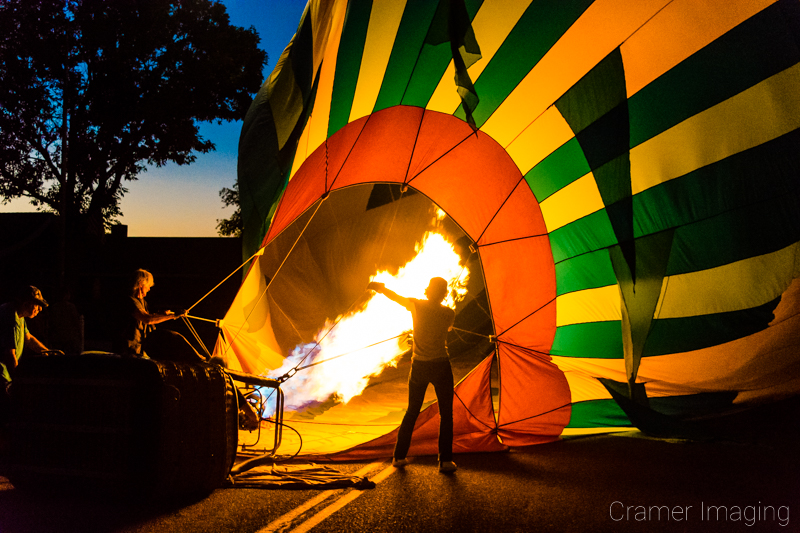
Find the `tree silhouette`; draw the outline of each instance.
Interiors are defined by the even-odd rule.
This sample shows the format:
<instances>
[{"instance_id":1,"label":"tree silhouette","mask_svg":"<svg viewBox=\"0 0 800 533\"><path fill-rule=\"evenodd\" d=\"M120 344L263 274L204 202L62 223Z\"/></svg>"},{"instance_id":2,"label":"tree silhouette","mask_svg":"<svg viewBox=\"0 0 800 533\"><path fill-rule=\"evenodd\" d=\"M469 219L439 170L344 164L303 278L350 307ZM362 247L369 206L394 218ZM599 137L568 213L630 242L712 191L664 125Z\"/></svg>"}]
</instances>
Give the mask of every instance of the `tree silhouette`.
<instances>
[{"instance_id":1,"label":"tree silhouette","mask_svg":"<svg viewBox=\"0 0 800 533\"><path fill-rule=\"evenodd\" d=\"M119 202L126 191L124 182L135 179L149 165L193 163L197 154L212 151L215 145L198 134L198 121L241 120L260 85L267 54L258 48L259 38L254 30L231 26L224 5L207 0L0 0L0 196L4 201L25 196L44 209L60 213L68 232L102 234L120 213Z\"/></svg>"},{"instance_id":2,"label":"tree silhouette","mask_svg":"<svg viewBox=\"0 0 800 533\"><path fill-rule=\"evenodd\" d=\"M219 192L220 197L225 207L235 207L235 210L228 219L217 219L217 231L220 236L227 236L240 237L243 229L243 222L239 197L238 181L230 188L222 188Z\"/></svg>"}]
</instances>

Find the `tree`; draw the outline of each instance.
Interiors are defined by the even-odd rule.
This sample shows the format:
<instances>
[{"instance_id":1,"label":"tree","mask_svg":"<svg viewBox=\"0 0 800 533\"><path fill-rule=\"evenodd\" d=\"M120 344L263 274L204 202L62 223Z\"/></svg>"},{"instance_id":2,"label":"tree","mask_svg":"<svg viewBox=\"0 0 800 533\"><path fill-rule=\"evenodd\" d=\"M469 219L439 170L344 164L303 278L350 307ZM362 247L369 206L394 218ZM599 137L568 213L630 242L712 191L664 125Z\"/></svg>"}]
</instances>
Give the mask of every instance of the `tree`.
<instances>
[{"instance_id":1,"label":"tree","mask_svg":"<svg viewBox=\"0 0 800 533\"><path fill-rule=\"evenodd\" d=\"M267 54L258 48L259 38L254 30L232 26L224 6L212 0L0 0L0 197L5 201L24 196L43 208L61 214L69 232L79 228L100 234L120 213L119 202L125 192L125 181L134 180L148 165L185 164L195 161L196 154L212 151L215 145L198 134L198 121L242 120L260 84Z\"/></svg>"},{"instance_id":2,"label":"tree","mask_svg":"<svg viewBox=\"0 0 800 533\"><path fill-rule=\"evenodd\" d=\"M243 229L243 222L239 197L238 181L232 188L223 188L218 192L225 207L235 206L235 210L228 219L217 219L217 228L219 236L227 236L240 237Z\"/></svg>"}]
</instances>

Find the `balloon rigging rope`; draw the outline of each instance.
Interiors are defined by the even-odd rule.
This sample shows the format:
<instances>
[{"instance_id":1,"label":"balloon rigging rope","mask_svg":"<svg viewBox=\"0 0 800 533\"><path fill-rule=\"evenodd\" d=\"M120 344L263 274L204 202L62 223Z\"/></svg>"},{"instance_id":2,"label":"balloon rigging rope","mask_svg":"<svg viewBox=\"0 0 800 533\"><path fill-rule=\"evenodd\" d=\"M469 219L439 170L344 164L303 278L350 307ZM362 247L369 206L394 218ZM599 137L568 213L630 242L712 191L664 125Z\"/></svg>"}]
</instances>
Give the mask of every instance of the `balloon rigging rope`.
<instances>
[{"instance_id":1,"label":"balloon rigging rope","mask_svg":"<svg viewBox=\"0 0 800 533\"><path fill-rule=\"evenodd\" d=\"M202 348L208 358L211 358L211 354L202 340L194 327L186 315L181 316L181 318L184 323L191 333Z\"/></svg>"},{"instance_id":2,"label":"balloon rigging rope","mask_svg":"<svg viewBox=\"0 0 800 533\"><path fill-rule=\"evenodd\" d=\"M452 330L470 334L473 335L482 337L488 339L492 339L494 335L488 335L475 332L455 327L452 327Z\"/></svg>"},{"instance_id":3,"label":"balloon rigging rope","mask_svg":"<svg viewBox=\"0 0 800 533\"><path fill-rule=\"evenodd\" d=\"M556 297L553 297L552 299L545 303L535 310L524 317L514 324L507 328L501 333L498 333L498 337L506 333L527 319L540 311L545 308L552 303L556 301Z\"/></svg>"},{"instance_id":4,"label":"balloon rigging rope","mask_svg":"<svg viewBox=\"0 0 800 533\"><path fill-rule=\"evenodd\" d=\"M261 249L259 249L232 272L190 307L186 311L187 314L190 311L224 283L226 281L237 272L250 262L253 258L261 253ZM196 316L191 318L197 318Z\"/></svg>"},{"instance_id":5,"label":"balloon rigging rope","mask_svg":"<svg viewBox=\"0 0 800 533\"><path fill-rule=\"evenodd\" d=\"M516 420L508 422L502 424L498 424L498 427L505 427L510 425L540 417L560 410L570 406L572 403L567 403L562 405L548 410L534 415L529 416Z\"/></svg>"},{"instance_id":6,"label":"balloon rigging rope","mask_svg":"<svg viewBox=\"0 0 800 533\"><path fill-rule=\"evenodd\" d=\"M327 191L318 202L316 208L296 239L273 275L245 318L240 325L231 341L227 345L225 349L225 355L229 351L237 339L248 320L266 294L272 283L279 273L294 249L302 237L324 201L327 197ZM260 253L260 249L255 255Z\"/></svg>"},{"instance_id":7,"label":"balloon rigging rope","mask_svg":"<svg viewBox=\"0 0 800 533\"><path fill-rule=\"evenodd\" d=\"M393 202L396 204L392 220L383 243L378 261L378 265L381 263L384 251L395 222L398 213L399 207L399 202L402 198L405 191L405 185L404 183L401 189L401 195L399 199Z\"/></svg>"},{"instance_id":8,"label":"balloon rigging rope","mask_svg":"<svg viewBox=\"0 0 800 533\"><path fill-rule=\"evenodd\" d=\"M311 363L302 367L296 367L297 371L303 370L308 368L346 356L378 345L401 337L406 334L405 332L389 338L382 340L360 348L347 352L322 360Z\"/></svg>"},{"instance_id":9,"label":"balloon rigging rope","mask_svg":"<svg viewBox=\"0 0 800 533\"><path fill-rule=\"evenodd\" d=\"M339 315L336 320L320 339L316 340L314 345L295 366L278 379L280 381L284 381L295 374L300 369L300 365L307 359L327 336L350 311L360 299L362 295L359 295L343 314Z\"/></svg>"}]
</instances>

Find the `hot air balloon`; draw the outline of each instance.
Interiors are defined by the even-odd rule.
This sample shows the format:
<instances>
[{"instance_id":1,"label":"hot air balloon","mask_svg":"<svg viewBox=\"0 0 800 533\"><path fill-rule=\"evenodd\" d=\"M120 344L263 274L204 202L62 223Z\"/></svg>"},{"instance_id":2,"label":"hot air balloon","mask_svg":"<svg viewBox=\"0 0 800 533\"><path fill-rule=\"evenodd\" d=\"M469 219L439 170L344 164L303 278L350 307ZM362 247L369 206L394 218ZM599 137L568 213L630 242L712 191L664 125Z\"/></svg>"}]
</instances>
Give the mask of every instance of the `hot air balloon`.
<instances>
[{"instance_id":1,"label":"hot air balloon","mask_svg":"<svg viewBox=\"0 0 800 533\"><path fill-rule=\"evenodd\" d=\"M389 316L354 326L356 340L343 341L345 325L372 305L363 289L371 278L400 285L432 241L443 241L443 255L430 260L433 269L449 269L457 327L448 340L457 374L454 451L487 451L551 441L564 436L619 430L656 421L662 429L797 395L800 383L800 5L794 0L584 0L497 0L383 1L311 0L294 35L249 110L241 133L238 177L245 227L244 258L251 258L241 289L224 319L215 352L232 368L285 379L287 406L300 397L286 421L303 435L304 453L343 458L389 456L405 403L404 326ZM436 403L419 417L410 454L436 453ZM366 351L388 343L397 358L378 356L375 369L360 369ZM362 383L352 391L337 380L342 373ZM302 394L319 387L322 395L309 400ZM337 376L321 371L339 365Z\"/></svg>"}]
</instances>

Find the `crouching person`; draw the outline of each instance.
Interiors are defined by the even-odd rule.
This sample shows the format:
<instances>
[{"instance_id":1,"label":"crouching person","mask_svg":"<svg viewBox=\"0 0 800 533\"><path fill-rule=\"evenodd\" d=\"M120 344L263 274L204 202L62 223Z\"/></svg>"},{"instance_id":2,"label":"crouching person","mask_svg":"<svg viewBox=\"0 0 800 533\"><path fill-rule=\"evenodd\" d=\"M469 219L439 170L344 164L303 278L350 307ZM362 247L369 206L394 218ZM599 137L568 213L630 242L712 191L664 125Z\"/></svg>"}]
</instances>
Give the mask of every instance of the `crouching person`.
<instances>
[{"instance_id":1,"label":"crouching person","mask_svg":"<svg viewBox=\"0 0 800 533\"><path fill-rule=\"evenodd\" d=\"M39 353L47 351L45 345L33 336L28 330L25 318L35 318L42 309L48 305L42 296L40 290L33 286L25 286L18 292L13 300L0 306L0 428L6 424L9 414L9 405L8 386L11 382L19 361L23 354L30 352Z\"/></svg>"}]
</instances>

